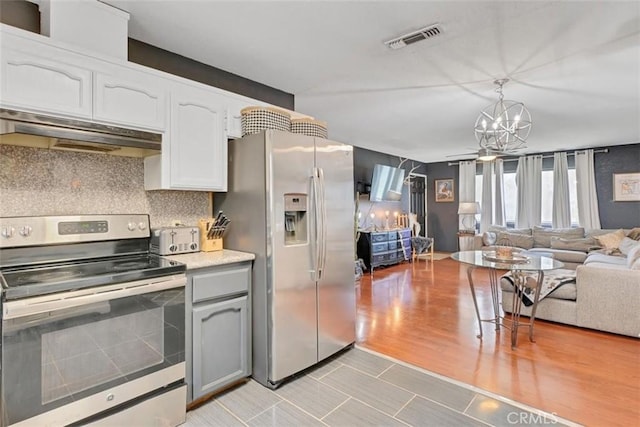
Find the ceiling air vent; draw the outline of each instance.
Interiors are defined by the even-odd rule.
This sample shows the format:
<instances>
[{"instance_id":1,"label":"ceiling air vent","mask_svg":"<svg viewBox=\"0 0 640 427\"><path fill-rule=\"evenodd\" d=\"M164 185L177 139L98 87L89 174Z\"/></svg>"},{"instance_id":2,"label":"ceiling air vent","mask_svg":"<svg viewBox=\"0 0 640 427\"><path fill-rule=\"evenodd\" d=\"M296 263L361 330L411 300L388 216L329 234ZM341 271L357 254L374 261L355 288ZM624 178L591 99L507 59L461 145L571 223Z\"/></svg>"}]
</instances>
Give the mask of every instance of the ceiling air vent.
<instances>
[{"instance_id":1,"label":"ceiling air vent","mask_svg":"<svg viewBox=\"0 0 640 427\"><path fill-rule=\"evenodd\" d=\"M394 49L399 49L407 46L408 45L440 35L442 31L438 24L434 24L426 27L401 36L384 42L389 48Z\"/></svg>"}]
</instances>

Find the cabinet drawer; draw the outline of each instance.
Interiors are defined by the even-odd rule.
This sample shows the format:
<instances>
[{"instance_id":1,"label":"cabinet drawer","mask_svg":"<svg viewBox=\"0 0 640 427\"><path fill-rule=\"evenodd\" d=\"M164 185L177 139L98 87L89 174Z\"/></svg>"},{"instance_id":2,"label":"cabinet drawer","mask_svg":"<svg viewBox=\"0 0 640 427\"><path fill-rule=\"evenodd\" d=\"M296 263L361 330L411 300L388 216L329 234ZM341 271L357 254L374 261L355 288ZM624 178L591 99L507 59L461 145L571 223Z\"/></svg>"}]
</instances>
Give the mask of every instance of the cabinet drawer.
<instances>
[{"instance_id":1,"label":"cabinet drawer","mask_svg":"<svg viewBox=\"0 0 640 427\"><path fill-rule=\"evenodd\" d=\"M372 256L371 264L373 265L377 265L385 262L389 259L388 258L387 254L378 254L380 255L376 255Z\"/></svg>"},{"instance_id":2,"label":"cabinet drawer","mask_svg":"<svg viewBox=\"0 0 640 427\"><path fill-rule=\"evenodd\" d=\"M390 241L394 241L396 240L398 235L396 231L394 230L395 231L390 231L387 233L389 242Z\"/></svg>"},{"instance_id":3,"label":"cabinet drawer","mask_svg":"<svg viewBox=\"0 0 640 427\"><path fill-rule=\"evenodd\" d=\"M387 257L387 260L391 261L395 261L398 257L397 252L393 251L395 252L390 252Z\"/></svg>"},{"instance_id":4,"label":"cabinet drawer","mask_svg":"<svg viewBox=\"0 0 640 427\"><path fill-rule=\"evenodd\" d=\"M382 242L384 243L375 243L371 245L371 250L373 254L381 253L382 252L386 252L388 248L388 243L386 242Z\"/></svg>"},{"instance_id":5,"label":"cabinet drawer","mask_svg":"<svg viewBox=\"0 0 640 427\"><path fill-rule=\"evenodd\" d=\"M239 267L236 266L232 267L227 266L219 267L203 273L194 274L192 278L193 282L192 302L195 303L206 300L230 295L248 292L250 280L250 265Z\"/></svg>"},{"instance_id":6,"label":"cabinet drawer","mask_svg":"<svg viewBox=\"0 0 640 427\"><path fill-rule=\"evenodd\" d=\"M394 240L395 241L389 241L387 245L389 250L394 250L398 248L399 244L399 242Z\"/></svg>"},{"instance_id":7,"label":"cabinet drawer","mask_svg":"<svg viewBox=\"0 0 640 427\"><path fill-rule=\"evenodd\" d=\"M374 243L381 242L385 242L389 239L388 238L386 231L385 233L371 233L371 242Z\"/></svg>"}]
</instances>

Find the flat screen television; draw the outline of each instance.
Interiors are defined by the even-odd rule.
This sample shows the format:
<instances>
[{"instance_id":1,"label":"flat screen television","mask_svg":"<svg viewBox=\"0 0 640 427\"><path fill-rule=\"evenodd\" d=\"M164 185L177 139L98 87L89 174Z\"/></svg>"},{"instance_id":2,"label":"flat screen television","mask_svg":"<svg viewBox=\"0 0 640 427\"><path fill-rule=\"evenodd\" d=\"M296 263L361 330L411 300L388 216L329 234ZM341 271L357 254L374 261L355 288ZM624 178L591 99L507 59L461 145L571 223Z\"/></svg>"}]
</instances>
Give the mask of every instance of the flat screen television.
<instances>
[{"instance_id":1,"label":"flat screen television","mask_svg":"<svg viewBox=\"0 0 640 427\"><path fill-rule=\"evenodd\" d=\"M400 201L402 194L402 189L405 171L402 169L384 165L376 164L374 168L369 199L371 201L377 202L384 201Z\"/></svg>"}]
</instances>

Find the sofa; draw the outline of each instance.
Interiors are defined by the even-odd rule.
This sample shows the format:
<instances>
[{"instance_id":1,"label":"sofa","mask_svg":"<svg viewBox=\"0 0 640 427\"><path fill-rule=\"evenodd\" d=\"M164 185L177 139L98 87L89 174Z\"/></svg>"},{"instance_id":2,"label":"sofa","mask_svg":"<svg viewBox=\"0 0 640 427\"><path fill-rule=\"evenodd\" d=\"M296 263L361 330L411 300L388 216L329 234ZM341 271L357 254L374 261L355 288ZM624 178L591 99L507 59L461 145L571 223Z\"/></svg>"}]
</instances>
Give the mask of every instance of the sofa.
<instances>
[{"instance_id":1,"label":"sofa","mask_svg":"<svg viewBox=\"0 0 640 427\"><path fill-rule=\"evenodd\" d=\"M640 228L613 230L586 230L582 228L552 229L537 227L526 229L508 229L504 227L490 227L488 232L474 237L474 250L491 250L499 246L512 246L529 254L550 256L564 263L564 269L575 270L576 278L575 283L563 284L539 302L535 318L640 338ZM505 312L511 313L513 308L513 287L510 281L503 278L500 283L502 305ZM532 307L522 306L520 314L530 316Z\"/></svg>"}]
</instances>

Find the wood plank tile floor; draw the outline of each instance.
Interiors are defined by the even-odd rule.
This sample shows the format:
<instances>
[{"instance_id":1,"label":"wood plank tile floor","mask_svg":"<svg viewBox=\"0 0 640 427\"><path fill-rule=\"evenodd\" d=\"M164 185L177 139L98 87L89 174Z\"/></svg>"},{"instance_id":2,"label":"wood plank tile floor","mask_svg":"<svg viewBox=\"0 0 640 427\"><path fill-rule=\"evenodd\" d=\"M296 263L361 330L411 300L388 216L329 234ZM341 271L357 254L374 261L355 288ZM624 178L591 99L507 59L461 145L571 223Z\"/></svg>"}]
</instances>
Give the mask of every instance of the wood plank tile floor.
<instances>
[{"instance_id":1,"label":"wood plank tile floor","mask_svg":"<svg viewBox=\"0 0 640 427\"><path fill-rule=\"evenodd\" d=\"M216 426L408 426L496 426L519 425L573 425L570 422L462 384L430 373L400 361L364 349L352 348L289 381L273 392L252 380L231 389L188 413L186 427Z\"/></svg>"}]
</instances>

